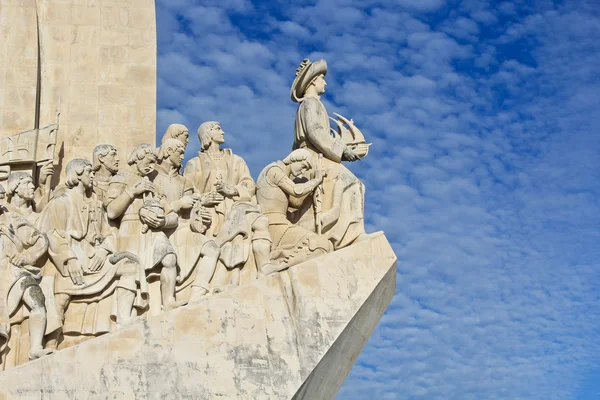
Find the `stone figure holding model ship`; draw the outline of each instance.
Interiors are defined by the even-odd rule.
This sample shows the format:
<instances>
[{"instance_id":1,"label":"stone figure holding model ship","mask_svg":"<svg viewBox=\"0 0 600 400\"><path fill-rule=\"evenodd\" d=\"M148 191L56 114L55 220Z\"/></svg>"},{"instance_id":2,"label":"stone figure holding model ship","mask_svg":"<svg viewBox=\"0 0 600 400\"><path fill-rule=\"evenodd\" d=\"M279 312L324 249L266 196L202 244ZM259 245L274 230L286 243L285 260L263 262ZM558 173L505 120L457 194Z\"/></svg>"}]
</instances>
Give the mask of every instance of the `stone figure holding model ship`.
<instances>
[{"instance_id":1,"label":"stone figure holding model ship","mask_svg":"<svg viewBox=\"0 0 600 400\"><path fill-rule=\"evenodd\" d=\"M315 196L314 201L306 203L303 209L299 210L297 224L315 232L319 232L331 241L335 250L347 246L365 235L364 226L364 186L354 174L342 165L341 161L356 161L366 156L368 152L368 147L361 132L354 126L353 121L337 115L338 132L332 131L330 127L330 119L320 97L325 91L326 85L325 76L327 72L327 64L325 60L311 62L306 58L298 68L291 90L291 99L299 104L296 117L293 149L306 149L312 153L315 160L319 153L323 155L322 166L327 172L319 195Z\"/></svg>"}]
</instances>

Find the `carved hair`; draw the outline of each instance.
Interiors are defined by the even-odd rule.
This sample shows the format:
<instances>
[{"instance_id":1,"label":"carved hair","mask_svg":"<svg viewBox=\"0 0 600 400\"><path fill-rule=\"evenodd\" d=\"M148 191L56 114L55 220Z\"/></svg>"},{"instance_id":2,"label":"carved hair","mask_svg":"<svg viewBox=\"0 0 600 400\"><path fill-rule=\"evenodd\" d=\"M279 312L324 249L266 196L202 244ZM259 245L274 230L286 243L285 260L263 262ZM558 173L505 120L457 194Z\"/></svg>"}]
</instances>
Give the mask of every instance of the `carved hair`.
<instances>
[{"instance_id":1,"label":"carved hair","mask_svg":"<svg viewBox=\"0 0 600 400\"><path fill-rule=\"evenodd\" d=\"M10 198L15 194L18 187L22 180L25 179L33 180L32 176L26 172L18 171L19 172L14 172L10 174L8 179L7 186L7 193Z\"/></svg>"},{"instance_id":2,"label":"carved hair","mask_svg":"<svg viewBox=\"0 0 600 400\"><path fill-rule=\"evenodd\" d=\"M115 151L116 153L117 149L113 146L108 144L100 144L95 147L93 151L93 171L97 171L101 168L101 163L99 159L100 156L107 156L111 151Z\"/></svg>"},{"instance_id":3,"label":"carved hair","mask_svg":"<svg viewBox=\"0 0 600 400\"><path fill-rule=\"evenodd\" d=\"M213 121L209 121L202 123L198 129L198 136L201 143L201 149L203 150L207 149L210 145L212 141L212 137L211 133L212 129L219 125L219 122Z\"/></svg>"},{"instance_id":4,"label":"carved hair","mask_svg":"<svg viewBox=\"0 0 600 400\"><path fill-rule=\"evenodd\" d=\"M65 184L68 188L73 188L79 183L80 179L84 172L86 167L89 166L91 167L92 165L88 160L80 158L75 158L70 161L66 166L65 171L66 175Z\"/></svg>"},{"instance_id":5,"label":"carved hair","mask_svg":"<svg viewBox=\"0 0 600 400\"><path fill-rule=\"evenodd\" d=\"M304 161L308 163L311 168L312 166L311 160L312 156L311 154L308 150L304 149L297 149L293 151L281 161L285 164L288 165L295 162L300 162Z\"/></svg>"},{"instance_id":6,"label":"carved hair","mask_svg":"<svg viewBox=\"0 0 600 400\"><path fill-rule=\"evenodd\" d=\"M167 158L175 151L180 149L185 151L185 146L180 140L173 138L167 138L169 139L163 140L162 144L158 150L158 154L157 156L159 160L163 160Z\"/></svg>"},{"instance_id":7,"label":"carved hair","mask_svg":"<svg viewBox=\"0 0 600 400\"><path fill-rule=\"evenodd\" d=\"M0 200L4 199L6 194L6 192L3 186L0 183Z\"/></svg>"},{"instance_id":8,"label":"carved hair","mask_svg":"<svg viewBox=\"0 0 600 400\"><path fill-rule=\"evenodd\" d=\"M134 165L139 161L144 159L147 154L152 154L156 159L156 150L149 144L144 143L137 146L132 152L127 161L129 165Z\"/></svg>"},{"instance_id":9,"label":"carved hair","mask_svg":"<svg viewBox=\"0 0 600 400\"><path fill-rule=\"evenodd\" d=\"M181 124L171 124L167 129L161 140L161 144L164 144L167 139L177 139L182 135L188 131L187 127Z\"/></svg>"}]
</instances>

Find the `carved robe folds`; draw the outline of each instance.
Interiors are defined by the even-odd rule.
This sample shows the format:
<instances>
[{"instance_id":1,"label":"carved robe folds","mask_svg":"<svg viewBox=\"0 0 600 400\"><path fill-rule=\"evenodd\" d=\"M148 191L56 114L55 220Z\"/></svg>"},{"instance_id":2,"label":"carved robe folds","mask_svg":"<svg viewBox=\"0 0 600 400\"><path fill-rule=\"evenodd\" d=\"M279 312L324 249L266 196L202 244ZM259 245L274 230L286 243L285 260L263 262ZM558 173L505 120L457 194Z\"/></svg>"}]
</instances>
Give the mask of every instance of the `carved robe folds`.
<instances>
[{"instance_id":1,"label":"carved robe folds","mask_svg":"<svg viewBox=\"0 0 600 400\"><path fill-rule=\"evenodd\" d=\"M44 273L54 278L54 294L58 295L62 294L70 297L70 304L65 315L64 333L89 334L94 335L109 332L118 314L115 289L120 288L137 293L133 307L142 309L146 306L147 286L143 269L135 262L133 257L117 253L117 239L113 230L109 225L103 206L95 194L91 194L89 198L69 190L50 201L40 217L39 224L41 230L47 232L50 245L49 253L55 269ZM83 285L75 285L66 269L67 262L71 259L76 259L83 269ZM102 249L110 253L98 271L89 270L98 249Z\"/></svg>"},{"instance_id":2,"label":"carved robe folds","mask_svg":"<svg viewBox=\"0 0 600 400\"><path fill-rule=\"evenodd\" d=\"M335 249L341 248L350 244L364 233L364 186L356 176L341 163L342 155L345 146L343 142L332 137L330 133L328 114L323 104L318 98L308 97L301 102L297 111L295 126L295 136L293 149L304 148L314 153L312 162L316 162L319 153L323 154L323 167L327 173L323 185L324 191L323 195L322 216L323 225L322 232L332 243ZM316 230L314 205L308 201L306 206L300 210L298 224L314 232Z\"/></svg>"}]
</instances>

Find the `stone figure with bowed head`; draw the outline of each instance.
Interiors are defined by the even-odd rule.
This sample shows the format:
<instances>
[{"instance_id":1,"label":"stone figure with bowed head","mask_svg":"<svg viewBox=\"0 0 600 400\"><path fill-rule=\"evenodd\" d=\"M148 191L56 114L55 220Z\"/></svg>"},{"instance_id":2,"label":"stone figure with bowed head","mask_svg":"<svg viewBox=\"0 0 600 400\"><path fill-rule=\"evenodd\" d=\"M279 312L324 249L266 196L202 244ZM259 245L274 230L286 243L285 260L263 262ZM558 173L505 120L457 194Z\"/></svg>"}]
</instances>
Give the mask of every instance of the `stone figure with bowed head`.
<instances>
[{"instance_id":1,"label":"stone figure with bowed head","mask_svg":"<svg viewBox=\"0 0 600 400\"><path fill-rule=\"evenodd\" d=\"M110 331L111 321L116 321L117 326L129 324L135 316L134 306L143 308L147 289L145 276L138 259L134 254L127 252L118 252L116 235L110 227L102 203L93 190L94 174L91 163L84 159L73 159L66 165L66 190L61 194L51 199L39 218L39 228L46 233L49 241L49 252L54 270L44 272L54 278L54 297L59 314L64 315L66 309L77 304L83 304L84 308L95 303L113 304L112 307L96 307L94 321L69 321L69 326L79 327L70 333L81 334L92 333L96 335ZM57 345L57 338L60 334L60 328L51 340L53 346Z\"/></svg>"},{"instance_id":2,"label":"stone figure with bowed head","mask_svg":"<svg viewBox=\"0 0 600 400\"><path fill-rule=\"evenodd\" d=\"M178 227L178 214L172 210L163 191L151 181L155 176L155 171L157 158L155 148L147 144L140 144L133 150L128 159L129 169L120 172L111 179L105 203L109 219L116 221L119 226L117 246L120 251L130 251L139 257L142 266L147 274L147 278L151 280L159 276L161 284L161 302L163 310L170 310L186 303L176 301L175 294L178 273L177 268L177 256L174 248L164 232Z\"/></svg>"},{"instance_id":3,"label":"stone figure with bowed head","mask_svg":"<svg viewBox=\"0 0 600 400\"><path fill-rule=\"evenodd\" d=\"M177 253L179 269L176 291L181 292L191 285L190 301L195 302L210 291L210 282L214 274L219 257L220 250L215 241L207 238L204 233L210 224L211 212L199 203L201 195L196 194L191 180L179 174L185 150L185 141L173 138L163 139L158 152L158 163L153 181L164 193L171 209L179 214L179 224L177 228L166 232ZM199 216L201 221L195 220ZM182 126L187 133L186 127ZM191 219L192 214L195 218Z\"/></svg>"},{"instance_id":4,"label":"stone figure with bowed head","mask_svg":"<svg viewBox=\"0 0 600 400\"><path fill-rule=\"evenodd\" d=\"M303 199L309 199L323 181L324 170L314 170L314 179L306 180L299 179L304 173L312 169L315 162L310 151L303 149L296 149L281 161L277 161L266 166L258 177L256 197L263 213L267 216L269 223L269 233L273 243L271 251L271 257L275 262L270 265L278 269L258 271L264 274L269 274L289 267L333 250L332 244L326 238L300 226L293 224L288 218L289 210L296 208L301 204Z\"/></svg>"},{"instance_id":5,"label":"stone figure with bowed head","mask_svg":"<svg viewBox=\"0 0 600 400\"><path fill-rule=\"evenodd\" d=\"M110 179L119 172L119 158L117 149L113 146L108 144L100 144L95 147L93 151L92 164L95 175L95 179L94 190L102 202L106 196L105 196L108 189Z\"/></svg>"},{"instance_id":6,"label":"stone figure with bowed head","mask_svg":"<svg viewBox=\"0 0 600 400\"><path fill-rule=\"evenodd\" d=\"M10 336L11 327L10 318L24 304L29 310L30 359L35 359L53 352L53 349L44 349L42 343L46 329L47 320L44 295L40 286L41 272L38 262L46 253L48 248L48 242L45 236L21 215L10 211L0 204L0 364L2 363L2 354L6 352ZM5 193L4 187L0 186L0 197L4 197ZM0 370L4 369L1 364Z\"/></svg>"},{"instance_id":7,"label":"stone figure with bowed head","mask_svg":"<svg viewBox=\"0 0 600 400\"><path fill-rule=\"evenodd\" d=\"M304 209L299 210L297 224L318 233L319 231L333 243L335 249L342 248L366 236L364 229L364 186L356 176L340 163L343 161L355 161L365 156L368 150L368 145L364 143L364 139L351 120L338 116L344 123L348 123L352 134L337 121L343 134L331 136L328 113L319 97L325 92L327 67L325 60L313 62L305 59L298 69L291 90L291 97L294 102L300 103L296 115L293 150L303 148L311 152L315 160L318 154L324 155L322 167L327 171L322 187L324 195L316 201L307 202Z\"/></svg>"},{"instance_id":8,"label":"stone figure with bowed head","mask_svg":"<svg viewBox=\"0 0 600 400\"><path fill-rule=\"evenodd\" d=\"M270 256L271 240L268 233L268 220L261 212L255 201L255 183L244 160L229 149L221 149L221 145L225 142L224 132L218 122L210 121L199 125L198 134L202 150L197 157L189 161L184 170L184 176L190 179L198 191L202 194L201 203L212 211L212 222L207 232L208 237L212 236L221 248L220 259L224 266L233 273L231 284L239 283L240 266L244 267L249 260L250 250L254 256L254 262L259 270L265 268L272 268Z\"/></svg>"}]
</instances>

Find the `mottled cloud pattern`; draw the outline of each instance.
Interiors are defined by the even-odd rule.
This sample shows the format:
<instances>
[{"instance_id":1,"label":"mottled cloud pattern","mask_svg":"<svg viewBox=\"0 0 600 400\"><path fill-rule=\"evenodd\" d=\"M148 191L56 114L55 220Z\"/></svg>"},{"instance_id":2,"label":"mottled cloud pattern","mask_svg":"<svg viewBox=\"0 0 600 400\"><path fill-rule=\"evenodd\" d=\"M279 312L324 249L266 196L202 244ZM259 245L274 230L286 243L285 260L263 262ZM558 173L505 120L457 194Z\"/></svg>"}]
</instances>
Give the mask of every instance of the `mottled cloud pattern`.
<instances>
[{"instance_id":1,"label":"mottled cloud pattern","mask_svg":"<svg viewBox=\"0 0 600 400\"><path fill-rule=\"evenodd\" d=\"M352 118L373 144L369 157L349 166L367 186L366 212L369 231L384 230L398 256L398 293L337 397L341 399L593 399L600 394L600 204L600 73L600 10L596 1L532 2L339 0L250 2L242 0L156 0L158 25L158 137L173 122L185 123L192 132L205 120L221 120L229 147L246 159L255 178L264 165L287 154L291 147L296 106L288 97L296 66L304 58L326 58L330 66L325 101L329 110ZM192 157L200 148L194 140L185 156Z\"/></svg>"}]
</instances>

